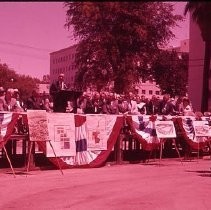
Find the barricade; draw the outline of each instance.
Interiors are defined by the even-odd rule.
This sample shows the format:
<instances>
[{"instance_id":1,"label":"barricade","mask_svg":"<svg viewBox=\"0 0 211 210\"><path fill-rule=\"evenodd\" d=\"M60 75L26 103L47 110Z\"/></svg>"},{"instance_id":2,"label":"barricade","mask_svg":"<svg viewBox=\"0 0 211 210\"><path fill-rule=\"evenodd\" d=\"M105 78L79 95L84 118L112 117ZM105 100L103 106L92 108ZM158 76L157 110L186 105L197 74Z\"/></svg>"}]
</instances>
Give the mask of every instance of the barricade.
<instances>
[{"instance_id":1,"label":"barricade","mask_svg":"<svg viewBox=\"0 0 211 210\"><path fill-rule=\"evenodd\" d=\"M160 149L161 149L159 139L153 135L154 130L152 129L153 142L148 141L148 139L138 133L143 125L143 122L146 124L152 121L158 120L162 121L169 120L173 121L176 132L176 141L173 142L169 140L164 141L163 157L178 157L178 154L175 149L175 143L179 150L182 157L186 155L185 147L189 147L210 155L210 142L209 131L205 131L207 132L203 142L193 141L184 129L184 124L182 124L183 117L171 117L163 119L163 116L156 116L156 120L152 116L148 116L148 121L143 121L135 122L135 119L141 116L135 115L119 115L115 116L101 115L83 115L67 113L62 114L72 119L71 127L74 122L74 135L71 135L76 145L76 151L75 156L62 155L58 152L56 144L53 144L62 168L88 167L88 168L105 166L104 165L108 162L116 164L121 164L125 162L129 162L133 163L138 162L144 162L151 158L158 158ZM11 113L11 121L7 123L8 129L5 134L1 132L3 136L3 140L0 145L5 145L12 163L14 167L26 167L29 151L29 142L33 132L30 133L29 120L26 113ZM48 150L46 142L38 142L34 143L32 151L32 156L30 164L30 170L34 167L47 168L51 167L53 168L58 167L54 156L48 156ZM104 144L97 148L89 142L91 138L95 142L99 141L103 132L105 133L109 133L103 143L107 142L106 149ZM9 166L2 148L1 146L0 161L0 168ZM58 120L61 113L48 113L48 120L52 120L49 116L58 116L54 119ZM58 125L55 131L63 132L66 125ZM69 142L65 142L65 133L61 134L60 136L65 146L67 146ZM98 128L93 128L91 124L93 118L93 126L97 126L96 122L98 121ZM192 134L194 135L194 126L192 125ZM204 120L209 123L209 119ZM82 133L85 138L81 138ZM35 115L39 112L35 111ZM78 132L79 136L75 136ZM92 150L86 149L88 148L92 148ZM53 124L54 128L57 125ZM110 127L109 129L105 126Z\"/></svg>"}]
</instances>

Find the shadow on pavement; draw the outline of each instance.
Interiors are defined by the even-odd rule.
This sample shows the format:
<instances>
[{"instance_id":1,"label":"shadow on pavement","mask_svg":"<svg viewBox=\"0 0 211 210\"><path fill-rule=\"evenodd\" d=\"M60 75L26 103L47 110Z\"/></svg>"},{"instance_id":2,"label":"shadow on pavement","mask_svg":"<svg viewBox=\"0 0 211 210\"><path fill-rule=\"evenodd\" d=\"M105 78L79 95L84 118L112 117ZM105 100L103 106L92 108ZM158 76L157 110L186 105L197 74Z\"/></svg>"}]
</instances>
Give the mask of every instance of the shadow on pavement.
<instances>
[{"instance_id":1,"label":"shadow on pavement","mask_svg":"<svg viewBox=\"0 0 211 210\"><path fill-rule=\"evenodd\" d=\"M186 172L191 172L198 173L199 176L204 177L211 177L211 170L200 170L194 171L186 170Z\"/></svg>"}]
</instances>

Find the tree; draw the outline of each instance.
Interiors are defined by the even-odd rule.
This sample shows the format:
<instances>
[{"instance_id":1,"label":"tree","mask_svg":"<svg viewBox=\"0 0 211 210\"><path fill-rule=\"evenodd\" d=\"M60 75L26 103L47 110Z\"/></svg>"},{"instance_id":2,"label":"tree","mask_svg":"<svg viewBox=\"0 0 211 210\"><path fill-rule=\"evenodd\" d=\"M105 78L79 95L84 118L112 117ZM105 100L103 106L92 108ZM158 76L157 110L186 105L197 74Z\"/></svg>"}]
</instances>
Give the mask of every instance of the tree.
<instances>
[{"instance_id":1,"label":"tree","mask_svg":"<svg viewBox=\"0 0 211 210\"><path fill-rule=\"evenodd\" d=\"M179 53L175 51L167 51L161 50L159 54L153 62L152 64L152 68L151 69L157 84L159 84L160 87L163 92L163 93L167 93L171 95L172 97L179 96L185 96L187 92L188 76L188 54L186 53L177 54Z\"/></svg>"},{"instance_id":2,"label":"tree","mask_svg":"<svg viewBox=\"0 0 211 210\"><path fill-rule=\"evenodd\" d=\"M5 64L1 64L0 62L0 86L1 86L5 89L12 88L16 88L20 91L21 97L24 101L25 100L31 95L32 91L33 90L37 88L37 83L41 82L40 81L39 79L36 79L29 76L17 74L14 70L9 69L7 65Z\"/></svg>"},{"instance_id":3,"label":"tree","mask_svg":"<svg viewBox=\"0 0 211 210\"><path fill-rule=\"evenodd\" d=\"M66 2L65 6L67 10L66 14L67 18L65 26L69 29L73 26L74 30L74 36L80 40L77 50L76 59L76 63L79 70L77 74L77 83L86 85L93 84L98 84L98 86L105 86L109 81L114 81L114 88L115 92L120 93L127 91L131 88L134 82L138 82L140 76L148 76L147 66L156 55L160 47L166 44L170 38L174 37L171 28L177 25L177 21L182 20L181 16L172 14L173 9L173 5L168 3L156 2Z\"/></svg>"},{"instance_id":4,"label":"tree","mask_svg":"<svg viewBox=\"0 0 211 210\"><path fill-rule=\"evenodd\" d=\"M203 79L202 96L203 96L201 100L201 109L202 113L208 110L209 89L209 75L210 67L211 47L211 29L210 25L211 19L211 3L209 2L188 2L186 5L184 13L186 15L188 11L192 14L192 18L198 25L200 29L202 38L205 43L204 63L203 74Z\"/></svg>"}]
</instances>

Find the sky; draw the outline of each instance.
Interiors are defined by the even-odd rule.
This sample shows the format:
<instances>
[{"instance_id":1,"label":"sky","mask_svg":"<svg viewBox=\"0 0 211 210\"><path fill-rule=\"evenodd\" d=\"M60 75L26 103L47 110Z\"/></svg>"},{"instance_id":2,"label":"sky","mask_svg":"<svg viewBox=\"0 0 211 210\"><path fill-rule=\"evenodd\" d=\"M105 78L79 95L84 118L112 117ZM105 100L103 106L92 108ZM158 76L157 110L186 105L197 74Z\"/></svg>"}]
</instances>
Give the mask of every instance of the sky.
<instances>
[{"instance_id":1,"label":"sky","mask_svg":"<svg viewBox=\"0 0 211 210\"><path fill-rule=\"evenodd\" d=\"M66 9L63 4L63 2L0 2L0 26L1 30L0 37L0 63L5 63L18 74L23 74L42 79L43 75L49 74L50 70L50 57L49 53L68 47L76 43L71 29L69 32L64 26L66 18ZM181 40L189 38L189 16L187 16L183 22L179 23L179 27L174 28L173 31L176 37L170 41L169 46L179 46ZM174 4L175 14L183 15L185 2L171 2Z\"/></svg>"}]
</instances>

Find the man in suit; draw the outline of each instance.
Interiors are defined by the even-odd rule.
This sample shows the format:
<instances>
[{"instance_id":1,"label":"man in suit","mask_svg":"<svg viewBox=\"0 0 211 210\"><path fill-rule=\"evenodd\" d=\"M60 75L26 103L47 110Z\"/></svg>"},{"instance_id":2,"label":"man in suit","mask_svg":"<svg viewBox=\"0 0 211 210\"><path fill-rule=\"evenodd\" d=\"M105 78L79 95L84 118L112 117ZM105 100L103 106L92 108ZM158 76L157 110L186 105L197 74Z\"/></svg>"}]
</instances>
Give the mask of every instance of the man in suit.
<instances>
[{"instance_id":1,"label":"man in suit","mask_svg":"<svg viewBox=\"0 0 211 210\"><path fill-rule=\"evenodd\" d=\"M38 90L33 90L31 96L27 99L26 104L26 108L30 110L42 110L43 108L43 106L42 101L38 92L36 91Z\"/></svg>"},{"instance_id":2,"label":"man in suit","mask_svg":"<svg viewBox=\"0 0 211 210\"><path fill-rule=\"evenodd\" d=\"M63 90L67 90L68 89L67 86L64 81L64 74L60 74L57 81L56 82L51 84L50 89L50 95L52 96L53 102L53 111L56 112L66 112L66 107L67 103L62 100L61 99L59 93L59 92Z\"/></svg>"},{"instance_id":3,"label":"man in suit","mask_svg":"<svg viewBox=\"0 0 211 210\"><path fill-rule=\"evenodd\" d=\"M160 109L159 105L159 101L160 102L158 98L154 95L152 95L151 101L150 99L146 105L146 109L147 115L156 115L159 111L159 107Z\"/></svg>"},{"instance_id":4,"label":"man in suit","mask_svg":"<svg viewBox=\"0 0 211 210\"><path fill-rule=\"evenodd\" d=\"M163 115L175 115L174 105L172 103L170 99L170 95L168 94L166 94L162 97L164 98L160 101L159 106L158 114Z\"/></svg>"}]
</instances>

